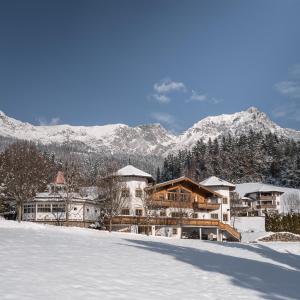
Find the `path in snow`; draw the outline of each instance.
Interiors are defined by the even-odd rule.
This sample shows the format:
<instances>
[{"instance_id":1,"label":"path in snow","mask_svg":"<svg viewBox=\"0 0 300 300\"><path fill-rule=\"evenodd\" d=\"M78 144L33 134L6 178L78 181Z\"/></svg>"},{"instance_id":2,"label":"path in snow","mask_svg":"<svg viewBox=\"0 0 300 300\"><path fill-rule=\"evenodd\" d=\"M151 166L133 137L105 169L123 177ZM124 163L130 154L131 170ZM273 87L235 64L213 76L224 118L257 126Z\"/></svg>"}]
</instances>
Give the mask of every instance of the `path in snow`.
<instances>
[{"instance_id":1,"label":"path in snow","mask_svg":"<svg viewBox=\"0 0 300 300\"><path fill-rule=\"evenodd\" d=\"M196 240L182 240L117 233L110 233L78 228L63 228L26 223L18 224L14 222L0 221L0 299L76 300L81 299L274 299L300 299L300 243L270 243L248 244L208 242Z\"/></svg>"}]
</instances>

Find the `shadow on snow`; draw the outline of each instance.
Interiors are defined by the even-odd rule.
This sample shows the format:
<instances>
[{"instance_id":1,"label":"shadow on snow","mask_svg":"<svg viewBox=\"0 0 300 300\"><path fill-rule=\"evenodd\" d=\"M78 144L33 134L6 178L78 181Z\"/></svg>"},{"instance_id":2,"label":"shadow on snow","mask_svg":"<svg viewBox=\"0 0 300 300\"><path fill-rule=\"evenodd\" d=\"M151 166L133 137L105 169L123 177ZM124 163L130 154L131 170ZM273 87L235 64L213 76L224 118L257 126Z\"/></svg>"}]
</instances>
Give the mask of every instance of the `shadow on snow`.
<instances>
[{"instance_id":1,"label":"shadow on snow","mask_svg":"<svg viewBox=\"0 0 300 300\"><path fill-rule=\"evenodd\" d=\"M265 299L274 299L278 300L287 299L300 299L300 256L289 253L281 253L260 244L253 245L247 245L235 243L221 243L220 247L238 248L254 252L264 257L279 263L287 265L293 268L294 270L268 262L263 262L246 258L232 256L220 253L215 253L204 250L181 246L172 245L167 243L152 241L125 239L133 245L129 246L159 253L170 256L181 262L186 263L205 271L213 272L223 274L230 278L233 284L242 288L250 289L259 292L261 297Z\"/></svg>"}]
</instances>

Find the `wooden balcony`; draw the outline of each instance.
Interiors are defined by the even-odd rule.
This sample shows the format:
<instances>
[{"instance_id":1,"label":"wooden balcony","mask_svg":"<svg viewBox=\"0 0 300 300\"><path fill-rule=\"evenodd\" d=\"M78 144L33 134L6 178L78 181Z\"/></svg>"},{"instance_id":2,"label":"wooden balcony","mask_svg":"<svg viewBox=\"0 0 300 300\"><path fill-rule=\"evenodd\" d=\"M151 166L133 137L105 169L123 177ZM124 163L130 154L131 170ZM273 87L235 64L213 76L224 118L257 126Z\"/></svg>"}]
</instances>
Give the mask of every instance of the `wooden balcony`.
<instances>
[{"instance_id":1,"label":"wooden balcony","mask_svg":"<svg viewBox=\"0 0 300 300\"><path fill-rule=\"evenodd\" d=\"M135 216L116 216L112 218L112 224L117 225L133 225L148 226L152 225L159 226L186 226L209 227L214 227L218 228L227 232L236 239L240 240L241 236L239 232L229 225L221 222L222 221L211 219L205 219L185 218L155 217Z\"/></svg>"},{"instance_id":2,"label":"wooden balcony","mask_svg":"<svg viewBox=\"0 0 300 300\"><path fill-rule=\"evenodd\" d=\"M276 209L276 205L274 204L259 204L261 205L256 205L256 208L259 209Z\"/></svg>"},{"instance_id":3,"label":"wooden balcony","mask_svg":"<svg viewBox=\"0 0 300 300\"><path fill-rule=\"evenodd\" d=\"M151 201L149 206L155 208L167 208L171 207L176 208L193 208L193 205L191 201L184 201L166 200L161 200L156 198Z\"/></svg>"},{"instance_id":4,"label":"wooden balcony","mask_svg":"<svg viewBox=\"0 0 300 300\"><path fill-rule=\"evenodd\" d=\"M193 205L193 208L196 210L218 210L220 206L220 204L218 203L199 203L195 202Z\"/></svg>"},{"instance_id":5,"label":"wooden balcony","mask_svg":"<svg viewBox=\"0 0 300 300\"><path fill-rule=\"evenodd\" d=\"M258 198L258 200L267 200L271 201L276 199L276 197L271 195L260 195Z\"/></svg>"}]
</instances>

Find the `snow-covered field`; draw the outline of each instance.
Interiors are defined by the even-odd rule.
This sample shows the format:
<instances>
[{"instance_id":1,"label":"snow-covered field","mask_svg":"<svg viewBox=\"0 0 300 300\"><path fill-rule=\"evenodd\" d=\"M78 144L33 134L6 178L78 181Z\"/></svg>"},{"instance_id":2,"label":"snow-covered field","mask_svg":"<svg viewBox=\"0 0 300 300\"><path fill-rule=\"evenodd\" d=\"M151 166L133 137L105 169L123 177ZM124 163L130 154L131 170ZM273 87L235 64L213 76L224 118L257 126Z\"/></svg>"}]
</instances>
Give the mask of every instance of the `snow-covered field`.
<instances>
[{"instance_id":1,"label":"snow-covered field","mask_svg":"<svg viewBox=\"0 0 300 300\"><path fill-rule=\"evenodd\" d=\"M159 237L151 237L121 233L111 233L75 228L63 228L26 223L19 224L0 220L0 299L44 299L56 299L182 299L300 299L300 243L267 243L249 244L209 242L196 240L178 240Z\"/></svg>"}]
</instances>

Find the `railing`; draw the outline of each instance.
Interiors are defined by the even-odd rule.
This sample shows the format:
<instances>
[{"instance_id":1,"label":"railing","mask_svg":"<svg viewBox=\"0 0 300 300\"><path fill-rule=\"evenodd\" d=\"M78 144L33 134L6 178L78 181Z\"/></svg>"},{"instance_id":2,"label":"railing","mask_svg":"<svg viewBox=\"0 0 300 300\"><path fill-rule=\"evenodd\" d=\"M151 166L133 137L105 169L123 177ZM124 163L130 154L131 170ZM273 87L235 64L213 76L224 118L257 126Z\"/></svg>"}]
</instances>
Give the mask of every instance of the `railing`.
<instances>
[{"instance_id":1,"label":"railing","mask_svg":"<svg viewBox=\"0 0 300 300\"><path fill-rule=\"evenodd\" d=\"M181 218L157 217L134 216L115 216L112 220L112 224L117 225L144 225L148 226L152 225L161 226L165 225L166 226L178 225L183 226L194 226L213 227L217 227L227 232L236 239L240 240L241 236L239 232L229 225L222 222L218 220L208 219Z\"/></svg>"},{"instance_id":2,"label":"railing","mask_svg":"<svg viewBox=\"0 0 300 300\"><path fill-rule=\"evenodd\" d=\"M235 229L229 225L224 223L220 222L220 228L226 231L234 237L240 241L241 239L241 234Z\"/></svg>"},{"instance_id":3,"label":"railing","mask_svg":"<svg viewBox=\"0 0 300 300\"><path fill-rule=\"evenodd\" d=\"M259 209L276 209L276 205L274 204L259 204L261 205L256 205L256 208Z\"/></svg>"},{"instance_id":4,"label":"railing","mask_svg":"<svg viewBox=\"0 0 300 300\"><path fill-rule=\"evenodd\" d=\"M170 207L181 208L193 208L192 202L190 201L178 201L168 200L164 200L156 199L156 198L151 201L150 202L150 206L155 207L161 207L166 208Z\"/></svg>"},{"instance_id":5,"label":"railing","mask_svg":"<svg viewBox=\"0 0 300 300\"><path fill-rule=\"evenodd\" d=\"M270 196L264 195L260 195L258 198L258 200L271 200L269 201L274 200L277 198L274 196L268 195Z\"/></svg>"},{"instance_id":6,"label":"railing","mask_svg":"<svg viewBox=\"0 0 300 300\"><path fill-rule=\"evenodd\" d=\"M193 205L195 210L199 209L214 210L218 210L220 206L220 204L218 203L199 203L195 202Z\"/></svg>"}]
</instances>

